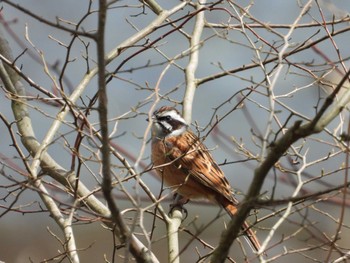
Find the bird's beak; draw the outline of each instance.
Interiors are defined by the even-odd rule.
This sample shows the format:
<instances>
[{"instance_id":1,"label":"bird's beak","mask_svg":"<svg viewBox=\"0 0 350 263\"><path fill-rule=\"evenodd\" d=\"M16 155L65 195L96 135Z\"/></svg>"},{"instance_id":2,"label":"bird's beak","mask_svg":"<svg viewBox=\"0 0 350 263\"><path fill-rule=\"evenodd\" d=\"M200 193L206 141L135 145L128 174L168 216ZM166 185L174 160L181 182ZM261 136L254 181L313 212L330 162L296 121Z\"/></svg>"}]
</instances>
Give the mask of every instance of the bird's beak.
<instances>
[{"instance_id":1,"label":"bird's beak","mask_svg":"<svg viewBox=\"0 0 350 263\"><path fill-rule=\"evenodd\" d=\"M156 121L156 117L153 115L152 114L151 119L154 123ZM148 118L145 120L148 122L151 120Z\"/></svg>"}]
</instances>

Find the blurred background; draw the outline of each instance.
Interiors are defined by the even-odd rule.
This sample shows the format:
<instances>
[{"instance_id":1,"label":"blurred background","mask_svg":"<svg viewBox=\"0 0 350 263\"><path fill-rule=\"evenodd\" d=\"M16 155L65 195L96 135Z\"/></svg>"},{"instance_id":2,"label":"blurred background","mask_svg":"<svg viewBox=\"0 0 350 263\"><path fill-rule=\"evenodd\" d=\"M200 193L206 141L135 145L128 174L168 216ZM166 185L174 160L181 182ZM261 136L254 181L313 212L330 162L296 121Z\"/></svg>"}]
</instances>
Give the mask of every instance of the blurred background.
<instances>
[{"instance_id":1,"label":"blurred background","mask_svg":"<svg viewBox=\"0 0 350 263\"><path fill-rule=\"evenodd\" d=\"M201 37L198 66L195 75L199 82L193 102L192 129L207 137L205 142L236 192L238 199L242 199L249 186L260 158L263 136L268 133L267 142L272 142L297 120L307 121L313 117L344 74L342 63L348 65L350 32L349 18L350 2L341 0L315 1L298 22L288 39L290 55L283 61L283 67L274 85L275 113L271 127L267 127L271 109L271 96L266 75L273 79L278 61L265 62L276 57L283 44L283 36L287 34L307 1L255 1L220 2L211 9L204 11L206 24ZM180 110L186 87L184 70L189 60L189 37L196 22L194 16L178 30L168 34L173 28L168 24L154 31L136 45L128 48L107 66L108 74L121 67L108 84L110 131L115 130L112 141L120 152L132 165L139 156L144 141L149 139L150 133L145 135L147 115L155 99L155 88L165 67L172 63L159 84L161 99L156 108L165 105L175 106ZM25 75L38 85L60 97L54 83L62 85L66 94L71 94L89 70L96 66L96 44L82 35L71 44L72 34L49 25L32 16L72 28L90 11L79 27L80 31L93 33L97 26L98 1L78 1L28 0L13 2L31 13L25 12L5 1L1 3L1 29L11 46L17 65ZM27 178L18 172L24 166L12 144L8 128L0 123L0 147L2 176L0 176L0 262L69 262L58 255L63 251L61 232L44 207L36 191L32 189L20 190L20 183L25 183ZM298 142L279 163L266 180L261 198L289 198L295 190L297 172L304 163L296 152L305 157L306 168L302 172L303 188L299 194L309 194L343 185L347 167L344 146L337 138L347 132L348 115L346 111L327 126L327 131ZM340 217L349 221L348 200L338 190L294 206L292 213L278 229L269 245L268 257L275 262L322 262L327 254L326 244L335 235ZM210 246L215 247L229 218L215 205L194 201L186 205L188 212L181 234L182 262L197 262L201 256L211 252ZM157 16L139 1L113 1L108 12L105 49L107 53L150 23ZM115 247L113 233L91 214L82 212L74 227L81 262L112 262ZM28 105L37 139L43 139L61 107L54 103L39 99L48 97L24 81L28 97ZM72 155L70 150L76 138L74 119L68 116L47 152L68 171L71 167ZM101 182L99 161L94 154L97 150L87 137L81 151L85 164L80 170L80 180L93 191ZM280 217L279 209L286 207L270 205L259 209L256 217L265 219L255 227L262 241ZM156 218L156 225L152 235L152 249L162 262L167 262L166 235L164 222ZM52 195L60 201L62 209L73 200L51 178L45 178L47 185L52 187ZM97 78L94 78L75 105L83 109L97 92ZM134 180L127 180L124 185L132 196L139 195L143 208L151 203ZM10 122L14 121L9 97L3 88L0 98L0 112ZM350 248L349 228L344 227L333 260ZM151 172L142 174L142 178L157 197L160 192L160 183ZM233 258L238 262L245 261L241 246L249 250L243 238L231 248ZM132 207L131 202L117 186L115 190L116 202L122 210ZM190 4L170 17L178 25L195 9ZM129 174L117 159L112 159L116 176L123 178ZM140 173L150 165L149 143L141 157ZM87 119L98 130L98 114L93 109ZM150 212L144 220L145 228L151 233L154 217ZM158 1L162 8L171 9L181 1ZM118 250L113 262L123 262L124 251ZM132 223L134 211L125 210L126 222ZM323 40L302 51L293 52L316 40ZM158 39L153 47L139 53L149 43ZM215 121L224 116L223 120L211 131ZM344 30L330 39L328 33ZM239 102L250 90L255 90L241 103ZM197 234L207 245L193 238ZM137 229L141 240L145 240L141 230ZM97 196L103 201L103 193L97 192ZM327 32L323 26L324 21L328 21ZM163 204L168 209L170 197ZM51 74L44 71L45 62ZM254 214L248 221L256 222ZM246 25L243 29L239 16ZM257 260L248 252L252 261Z\"/></svg>"}]
</instances>

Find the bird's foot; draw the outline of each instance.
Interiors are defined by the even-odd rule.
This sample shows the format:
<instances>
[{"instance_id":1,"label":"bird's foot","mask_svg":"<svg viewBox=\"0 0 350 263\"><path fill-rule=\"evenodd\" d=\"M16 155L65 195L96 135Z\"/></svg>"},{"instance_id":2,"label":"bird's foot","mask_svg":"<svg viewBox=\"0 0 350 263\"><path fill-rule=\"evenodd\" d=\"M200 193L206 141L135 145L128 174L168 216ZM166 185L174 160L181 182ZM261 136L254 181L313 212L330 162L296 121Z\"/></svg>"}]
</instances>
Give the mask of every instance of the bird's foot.
<instances>
[{"instance_id":1,"label":"bird's foot","mask_svg":"<svg viewBox=\"0 0 350 263\"><path fill-rule=\"evenodd\" d=\"M188 204L189 199L182 196L178 194L175 194L174 196L174 200L172 204L170 204L170 208L169 215L172 215L175 210L179 210L185 215L183 219L183 220L187 218L188 214L188 212L186 208L184 206L187 202Z\"/></svg>"}]
</instances>

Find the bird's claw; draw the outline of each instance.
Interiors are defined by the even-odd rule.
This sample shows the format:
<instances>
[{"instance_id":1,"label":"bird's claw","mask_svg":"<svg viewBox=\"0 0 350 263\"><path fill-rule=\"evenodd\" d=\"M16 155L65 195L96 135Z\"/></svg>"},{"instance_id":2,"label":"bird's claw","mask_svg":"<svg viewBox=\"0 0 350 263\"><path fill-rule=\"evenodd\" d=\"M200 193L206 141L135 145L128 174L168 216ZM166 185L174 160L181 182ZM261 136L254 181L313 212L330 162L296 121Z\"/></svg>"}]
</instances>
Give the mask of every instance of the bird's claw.
<instances>
[{"instance_id":1,"label":"bird's claw","mask_svg":"<svg viewBox=\"0 0 350 263\"><path fill-rule=\"evenodd\" d=\"M187 219L188 213L187 209L183 206L190 200L178 194L175 194L174 196L174 200L172 204L170 204L170 208L169 215L173 215L172 214L175 209L177 209L181 210L181 212L186 215L184 217L183 220Z\"/></svg>"}]
</instances>

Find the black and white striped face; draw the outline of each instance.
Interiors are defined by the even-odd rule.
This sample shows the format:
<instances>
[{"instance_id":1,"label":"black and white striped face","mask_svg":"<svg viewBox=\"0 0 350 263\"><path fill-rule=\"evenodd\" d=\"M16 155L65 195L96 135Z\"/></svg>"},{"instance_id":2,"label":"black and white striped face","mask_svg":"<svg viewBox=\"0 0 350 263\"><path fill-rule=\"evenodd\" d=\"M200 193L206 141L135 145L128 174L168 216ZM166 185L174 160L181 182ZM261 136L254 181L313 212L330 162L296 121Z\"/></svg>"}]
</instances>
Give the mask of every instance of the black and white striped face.
<instances>
[{"instance_id":1,"label":"black and white striped face","mask_svg":"<svg viewBox=\"0 0 350 263\"><path fill-rule=\"evenodd\" d=\"M176 109L172 107L164 106L154 112L152 116L153 125L152 126L152 134L154 137L161 138L176 136L180 135L185 132L188 126L185 121Z\"/></svg>"}]
</instances>

